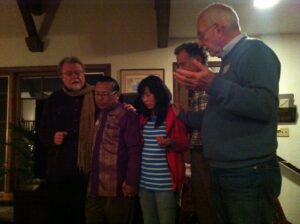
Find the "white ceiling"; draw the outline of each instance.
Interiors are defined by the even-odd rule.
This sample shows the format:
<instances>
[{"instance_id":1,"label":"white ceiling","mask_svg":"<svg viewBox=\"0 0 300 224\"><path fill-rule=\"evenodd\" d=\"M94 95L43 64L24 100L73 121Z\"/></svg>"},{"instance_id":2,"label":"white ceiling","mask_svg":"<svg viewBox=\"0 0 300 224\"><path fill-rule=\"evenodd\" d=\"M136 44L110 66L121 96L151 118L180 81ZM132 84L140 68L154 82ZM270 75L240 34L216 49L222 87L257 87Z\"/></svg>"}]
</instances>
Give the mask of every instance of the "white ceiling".
<instances>
[{"instance_id":1,"label":"white ceiling","mask_svg":"<svg viewBox=\"0 0 300 224\"><path fill-rule=\"evenodd\" d=\"M276 6L267 10L258 10L253 7L253 0L223 0L222 2L231 5L237 12L239 14L242 31L250 35L256 36L266 34L281 34L300 33L300 0L280 0ZM209 4L216 1L210 0L171 0L170 38L175 38L196 37L196 22L198 14L201 10Z\"/></svg>"}]
</instances>

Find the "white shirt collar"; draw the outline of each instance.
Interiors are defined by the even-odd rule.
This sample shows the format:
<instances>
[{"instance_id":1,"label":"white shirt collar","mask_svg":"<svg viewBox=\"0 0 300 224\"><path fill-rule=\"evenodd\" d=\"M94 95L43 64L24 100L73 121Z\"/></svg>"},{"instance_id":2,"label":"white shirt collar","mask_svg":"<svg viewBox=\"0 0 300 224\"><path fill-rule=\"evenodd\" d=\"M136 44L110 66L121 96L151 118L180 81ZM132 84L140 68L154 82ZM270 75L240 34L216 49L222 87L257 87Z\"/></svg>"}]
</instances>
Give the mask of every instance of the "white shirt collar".
<instances>
[{"instance_id":1,"label":"white shirt collar","mask_svg":"<svg viewBox=\"0 0 300 224\"><path fill-rule=\"evenodd\" d=\"M240 34L234 38L224 46L224 47L221 54L221 58L222 58L228 54L231 50L242 38L246 36L246 34L242 34L242 33Z\"/></svg>"}]
</instances>

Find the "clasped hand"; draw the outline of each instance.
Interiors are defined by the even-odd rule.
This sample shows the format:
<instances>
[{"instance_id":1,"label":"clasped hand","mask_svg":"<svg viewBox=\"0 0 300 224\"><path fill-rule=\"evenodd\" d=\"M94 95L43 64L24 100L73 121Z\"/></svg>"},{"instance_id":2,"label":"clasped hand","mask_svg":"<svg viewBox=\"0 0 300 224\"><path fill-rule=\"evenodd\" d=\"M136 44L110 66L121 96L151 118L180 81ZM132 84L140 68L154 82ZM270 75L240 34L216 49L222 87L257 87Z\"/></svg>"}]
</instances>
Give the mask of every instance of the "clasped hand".
<instances>
[{"instance_id":1,"label":"clasped hand","mask_svg":"<svg viewBox=\"0 0 300 224\"><path fill-rule=\"evenodd\" d=\"M175 78L178 83L184 86L189 89L194 90L205 90L209 87L213 80L215 76L215 73L210 70L204 65L195 59L194 58L193 62L198 69L198 71L190 71L183 69L177 69L174 73Z\"/></svg>"},{"instance_id":2,"label":"clasped hand","mask_svg":"<svg viewBox=\"0 0 300 224\"><path fill-rule=\"evenodd\" d=\"M124 197L131 197L136 195L137 193L137 192L136 188L127 184L125 180L122 185L122 190Z\"/></svg>"},{"instance_id":3,"label":"clasped hand","mask_svg":"<svg viewBox=\"0 0 300 224\"><path fill-rule=\"evenodd\" d=\"M162 136L157 136L156 139L159 146L163 148L166 147L170 146L172 142L172 140L170 138Z\"/></svg>"}]
</instances>

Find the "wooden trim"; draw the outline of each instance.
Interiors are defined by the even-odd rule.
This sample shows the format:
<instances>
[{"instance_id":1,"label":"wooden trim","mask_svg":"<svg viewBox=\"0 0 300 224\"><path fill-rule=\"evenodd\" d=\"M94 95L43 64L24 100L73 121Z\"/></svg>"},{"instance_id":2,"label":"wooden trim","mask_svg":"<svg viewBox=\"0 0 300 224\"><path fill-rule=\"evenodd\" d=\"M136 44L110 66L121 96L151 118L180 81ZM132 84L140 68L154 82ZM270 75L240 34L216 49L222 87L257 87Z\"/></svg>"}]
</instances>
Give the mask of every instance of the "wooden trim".
<instances>
[{"instance_id":1,"label":"wooden trim","mask_svg":"<svg viewBox=\"0 0 300 224\"><path fill-rule=\"evenodd\" d=\"M189 107L188 102L188 98L189 90L180 85L175 79L174 75L173 77L173 101L174 103L178 103L183 109L183 110L188 111ZM174 61L172 66L173 70L173 74L174 73L177 67L177 63L175 62Z\"/></svg>"},{"instance_id":2,"label":"wooden trim","mask_svg":"<svg viewBox=\"0 0 300 224\"><path fill-rule=\"evenodd\" d=\"M10 74L17 73L26 73L43 72L52 71L56 71L57 66L21 66L19 67L10 67L0 68L0 74L3 73L12 73Z\"/></svg>"},{"instance_id":3,"label":"wooden trim","mask_svg":"<svg viewBox=\"0 0 300 224\"><path fill-rule=\"evenodd\" d=\"M300 169L292 164L285 160L279 156L277 156L279 163L286 167L290 170L297 174L298 175L300 175Z\"/></svg>"},{"instance_id":4,"label":"wooden trim","mask_svg":"<svg viewBox=\"0 0 300 224\"><path fill-rule=\"evenodd\" d=\"M9 192L11 193L4 192L0 192L0 206L11 206L13 203L13 193Z\"/></svg>"}]
</instances>

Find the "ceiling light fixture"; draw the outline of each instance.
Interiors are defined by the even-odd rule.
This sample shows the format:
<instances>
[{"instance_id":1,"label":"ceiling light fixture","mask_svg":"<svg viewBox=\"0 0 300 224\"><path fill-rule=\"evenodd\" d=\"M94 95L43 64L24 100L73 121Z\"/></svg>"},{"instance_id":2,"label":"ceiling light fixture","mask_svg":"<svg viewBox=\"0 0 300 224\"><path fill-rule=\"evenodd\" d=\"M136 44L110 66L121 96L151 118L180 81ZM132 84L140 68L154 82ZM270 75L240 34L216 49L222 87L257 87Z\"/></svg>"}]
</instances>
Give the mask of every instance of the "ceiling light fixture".
<instances>
[{"instance_id":1,"label":"ceiling light fixture","mask_svg":"<svg viewBox=\"0 0 300 224\"><path fill-rule=\"evenodd\" d=\"M272 7L278 3L280 1L278 0L254 0L254 5L255 7L260 9L264 9Z\"/></svg>"}]
</instances>

